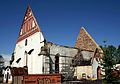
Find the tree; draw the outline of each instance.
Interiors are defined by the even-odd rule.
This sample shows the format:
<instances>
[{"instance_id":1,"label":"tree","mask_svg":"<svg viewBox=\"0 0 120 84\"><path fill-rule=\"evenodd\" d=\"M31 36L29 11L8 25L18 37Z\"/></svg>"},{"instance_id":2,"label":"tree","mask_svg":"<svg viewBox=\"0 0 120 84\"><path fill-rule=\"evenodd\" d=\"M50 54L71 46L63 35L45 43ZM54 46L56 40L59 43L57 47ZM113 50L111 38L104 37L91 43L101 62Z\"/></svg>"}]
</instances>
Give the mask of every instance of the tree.
<instances>
[{"instance_id":1,"label":"tree","mask_svg":"<svg viewBox=\"0 0 120 84\"><path fill-rule=\"evenodd\" d=\"M4 59L2 55L0 55L0 76L4 75L2 73L4 66Z\"/></svg>"},{"instance_id":2,"label":"tree","mask_svg":"<svg viewBox=\"0 0 120 84\"><path fill-rule=\"evenodd\" d=\"M103 51L104 51L104 55L102 59L102 63L101 64L105 73L103 76L105 80L106 83L104 84L113 84L116 80L117 82L117 77L113 77L115 76L113 75L115 67L118 62L116 59L117 59L115 55L116 49L117 48L112 45L108 45L110 46L106 46L102 47Z\"/></svg>"},{"instance_id":3,"label":"tree","mask_svg":"<svg viewBox=\"0 0 120 84\"><path fill-rule=\"evenodd\" d=\"M120 45L119 45L115 53L115 57L118 62L119 65L120 63Z\"/></svg>"}]
</instances>

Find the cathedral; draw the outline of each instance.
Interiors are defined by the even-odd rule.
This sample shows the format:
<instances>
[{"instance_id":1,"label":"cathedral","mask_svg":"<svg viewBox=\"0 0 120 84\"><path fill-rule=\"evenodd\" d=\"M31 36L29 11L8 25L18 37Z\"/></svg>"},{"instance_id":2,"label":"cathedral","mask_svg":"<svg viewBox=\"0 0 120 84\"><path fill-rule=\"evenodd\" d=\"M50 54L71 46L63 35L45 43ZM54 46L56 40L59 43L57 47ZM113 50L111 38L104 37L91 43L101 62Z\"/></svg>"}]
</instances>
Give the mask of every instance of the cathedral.
<instances>
[{"instance_id":1,"label":"cathedral","mask_svg":"<svg viewBox=\"0 0 120 84\"><path fill-rule=\"evenodd\" d=\"M67 79L73 77L77 77L77 79L80 79L84 73L86 78L88 77L88 76L92 78L93 77L97 79L100 79L100 74L101 68L100 64L99 64L103 55L103 51L102 50L99 46L89 34L85 29L86 28L82 27L81 28L76 41L74 47L64 46L55 44L46 40L46 38L44 38L43 34L41 31L41 29L38 24L36 20L30 7L31 6L28 6L23 20L17 40L11 65L10 67L23 68L27 68L28 75L29 74L53 74L57 73L61 74Z\"/></svg>"}]
</instances>

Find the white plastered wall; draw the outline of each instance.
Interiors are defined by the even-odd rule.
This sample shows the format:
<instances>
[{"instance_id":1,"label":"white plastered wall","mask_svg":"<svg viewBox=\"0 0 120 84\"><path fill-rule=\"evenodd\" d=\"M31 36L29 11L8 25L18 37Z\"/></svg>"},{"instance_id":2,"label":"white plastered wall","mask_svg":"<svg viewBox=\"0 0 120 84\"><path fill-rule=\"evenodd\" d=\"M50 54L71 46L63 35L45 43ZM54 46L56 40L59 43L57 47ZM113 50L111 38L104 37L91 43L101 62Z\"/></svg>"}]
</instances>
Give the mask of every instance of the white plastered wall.
<instances>
[{"instance_id":1,"label":"white plastered wall","mask_svg":"<svg viewBox=\"0 0 120 84\"><path fill-rule=\"evenodd\" d=\"M25 51L29 52L31 49L34 49L32 53L30 54L31 55L27 54L28 60L27 65L28 63L27 67L28 65L28 73L31 74L40 74L42 73L43 61L43 56L38 56L39 52L40 54L41 48L43 45L44 47L44 43L42 42L44 39L44 38L41 32L38 32L21 41L17 43L15 49L14 54L15 52L14 56L14 60L11 66L14 67L22 67L26 66L26 60ZM22 59L18 62L20 63L16 63L16 62L20 57ZM25 41L27 38L27 46L25 46Z\"/></svg>"}]
</instances>

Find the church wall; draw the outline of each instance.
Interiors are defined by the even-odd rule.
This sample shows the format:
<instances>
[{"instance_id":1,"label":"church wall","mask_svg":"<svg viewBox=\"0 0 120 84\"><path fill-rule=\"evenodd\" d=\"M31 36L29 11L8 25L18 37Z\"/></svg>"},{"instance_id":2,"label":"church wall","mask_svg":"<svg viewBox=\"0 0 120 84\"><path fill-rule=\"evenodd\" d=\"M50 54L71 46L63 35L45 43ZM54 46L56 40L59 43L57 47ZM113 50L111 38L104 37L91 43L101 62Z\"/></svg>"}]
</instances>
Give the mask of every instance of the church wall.
<instances>
[{"instance_id":1,"label":"church wall","mask_svg":"<svg viewBox=\"0 0 120 84\"><path fill-rule=\"evenodd\" d=\"M56 56L59 52L59 73L65 73L66 72L67 73L70 67L70 64L72 64L72 60L75 55L77 54L78 50L78 49L68 47L56 45L57 44L51 44L51 46L49 46L50 50L50 56L53 62L52 66L54 71L55 69L55 54ZM49 67L49 65L47 63L46 66L47 64L46 69L49 70L47 67ZM45 61L49 63L49 58L46 57L47 60L48 58L48 61ZM47 72L49 72L48 70Z\"/></svg>"},{"instance_id":2,"label":"church wall","mask_svg":"<svg viewBox=\"0 0 120 84\"><path fill-rule=\"evenodd\" d=\"M86 50L87 51L83 50L85 51L81 51L81 52L83 56L84 61L85 60L89 60L93 57L94 53L95 52L91 52Z\"/></svg>"},{"instance_id":3,"label":"church wall","mask_svg":"<svg viewBox=\"0 0 120 84\"><path fill-rule=\"evenodd\" d=\"M96 78L97 80L97 69L99 65L95 58L93 60L92 66L92 70L93 78Z\"/></svg>"},{"instance_id":4,"label":"church wall","mask_svg":"<svg viewBox=\"0 0 120 84\"><path fill-rule=\"evenodd\" d=\"M76 73L77 79L80 79L78 80L85 78L85 79L92 78L92 66L77 66L76 69ZM84 74L84 75L83 76L83 74Z\"/></svg>"},{"instance_id":5,"label":"church wall","mask_svg":"<svg viewBox=\"0 0 120 84\"><path fill-rule=\"evenodd\" d=\"M15 54L15 59L12 65L14 67L22 67L26 66L26 55L27 55L28 59L27 58L28 73L31 74L38 74L42 73L42 59L43 61L42 56L38 56L38 54L39 54L41 50L41 46L44 46L44 43L39 43L42 42L44 39L41 32L38 32L21 41L16 44L16 47L14 52L15 52L14 56ZM27 53L32 49L34 49L31 54L27 54L25 54L25 51L27 51ZM22 59L18 62L20 63L16 63L16 62L20 57ZM27 44L25 47L25 41L27 38Z\"/></svg>"}]
</instances>

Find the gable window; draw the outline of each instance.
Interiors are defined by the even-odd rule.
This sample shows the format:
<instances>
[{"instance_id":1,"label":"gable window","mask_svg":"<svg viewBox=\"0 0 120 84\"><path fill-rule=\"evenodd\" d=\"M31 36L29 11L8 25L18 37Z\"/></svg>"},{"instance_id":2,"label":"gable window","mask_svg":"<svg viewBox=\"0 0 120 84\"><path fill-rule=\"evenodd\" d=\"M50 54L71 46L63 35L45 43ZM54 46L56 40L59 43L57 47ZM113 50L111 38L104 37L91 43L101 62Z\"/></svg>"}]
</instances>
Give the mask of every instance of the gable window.
<instances>
[{"instance_id":1,"label":"gable window","mask_svg":"<svg viewBox=\"0 0 120 84\"><path fill-rule=\"evenodd\" d=\"M20 35L22 35L22 30L21 28Z\"/></svg>"},{"instance_id":2,"label":"gable window","mask_svg":"<svg viewBox=\"0 0 120 84\"><path fill-rule=\"evenodd\" d=\"M33 19L32 24L32 28L34 28L35 27L35 23Z\"/></svg>"},{"instance_id":3,"label":"gable window","mask_svg":"<svg viewBox=\"0 0 120 84\"><path fill-rule=\"evenodd\" d=\"M27 46L27 38L25 41L25 46Z\"/></svg>"}]
</instances>

